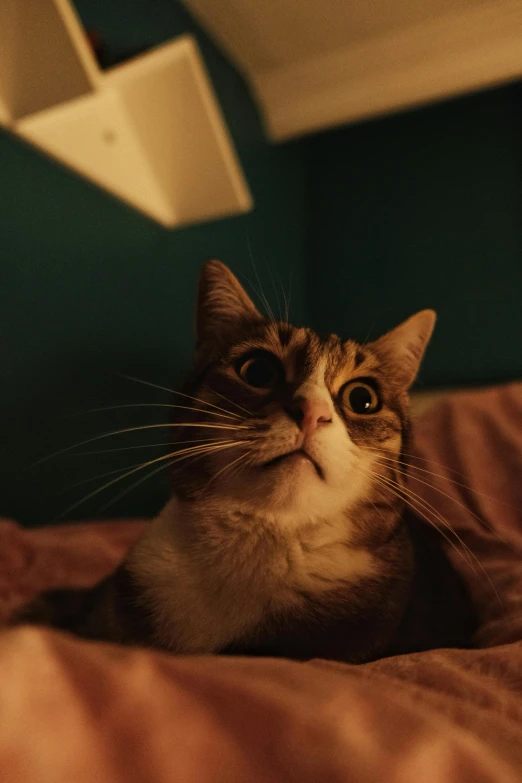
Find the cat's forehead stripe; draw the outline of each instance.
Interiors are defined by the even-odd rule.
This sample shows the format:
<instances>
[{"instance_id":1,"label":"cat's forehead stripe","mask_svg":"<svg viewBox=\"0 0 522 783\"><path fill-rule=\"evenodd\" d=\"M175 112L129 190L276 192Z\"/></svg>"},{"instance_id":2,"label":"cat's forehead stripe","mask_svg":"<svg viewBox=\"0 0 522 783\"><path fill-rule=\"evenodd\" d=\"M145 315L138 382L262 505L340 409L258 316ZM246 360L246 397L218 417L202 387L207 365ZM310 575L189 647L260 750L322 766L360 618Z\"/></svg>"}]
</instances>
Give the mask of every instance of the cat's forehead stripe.
<instances>
[{"instance_id":1,"label":"cat's forehead stripe","mask_svg":"<svg viewBox=\"0 0 522 783\"><path fill-rule=\"evenodd\" d=\"M349 376L353 372L355 365L355 356L357 349L357 344L352 341L346 341L343 343L338 339L335 345L330 347L328 353L328 362L325 382L331 391L336 392L343 383L345 383Z\"/></svg>"},{"instance_id":2,"label":"cat's forehead stripe","mask_svg":"<svg viewBox=\"0 0 522 783\"><path fill-rule=\"evenodd\" d=\"M281 345L284 346L288 345L289 343L295 336L296 331L294 327L287 323L280 323L276 325Z\"/></svg>"},{"instance_id":3,"label":"cat's forehead stripe","mask_svg":"<svg viewBox=\"0 0 522 783\"><path fill-rule=\"evenodd\" d=\"M366 357L364 352L362 348L358 345L355 349L354 356L354 369L356 369L364 362Z\"/></svg>"},{"instance_id":4,"label":"cat's forehead stripe","mask_svg":"<svg viewBox=\"0 0 522 783\"><path fill-rule=\"evenodd\" d=\"M262 334L251 336L236 345L231 352L232 355L237 357L246 352L256 349L262 349L270 351L283 360L295 354L310 353L310 335L315 336L306 329L297 329L286 325L274 324L270 324Z\"/></svg>"}]
</instances>

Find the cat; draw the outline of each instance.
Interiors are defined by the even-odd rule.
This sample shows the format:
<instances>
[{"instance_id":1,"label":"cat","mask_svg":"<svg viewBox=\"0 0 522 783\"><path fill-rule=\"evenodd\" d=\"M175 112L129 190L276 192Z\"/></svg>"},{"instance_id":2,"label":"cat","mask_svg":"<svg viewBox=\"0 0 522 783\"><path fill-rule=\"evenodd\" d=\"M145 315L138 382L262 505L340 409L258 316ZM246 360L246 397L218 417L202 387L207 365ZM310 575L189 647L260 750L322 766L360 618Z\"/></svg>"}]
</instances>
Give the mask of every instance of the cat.
<instances>
[{"instance_id":1,"label":"cat","mask_svg":"<svg viewBox=\"0 0 522 783\"><path fill-rule=\"evenodd\" d=\"M91 591L55 591L21 613L17 621L45 621L89 638L161 648L178 654L217 653L282 656L302 660L319 657L359 663L390 654L444 645L464 646L474 624L465 592L437 543L406 509L402 492L410 428L408 395L435 324L435 312L425 309L375 341L364 345L332 335L326 337L262 315L231 271L219 261L208 261L200 274L197 307L197 343L193 367L175 402L171 444L172 497L116 572Z\"/></svg>"}]
</instances>

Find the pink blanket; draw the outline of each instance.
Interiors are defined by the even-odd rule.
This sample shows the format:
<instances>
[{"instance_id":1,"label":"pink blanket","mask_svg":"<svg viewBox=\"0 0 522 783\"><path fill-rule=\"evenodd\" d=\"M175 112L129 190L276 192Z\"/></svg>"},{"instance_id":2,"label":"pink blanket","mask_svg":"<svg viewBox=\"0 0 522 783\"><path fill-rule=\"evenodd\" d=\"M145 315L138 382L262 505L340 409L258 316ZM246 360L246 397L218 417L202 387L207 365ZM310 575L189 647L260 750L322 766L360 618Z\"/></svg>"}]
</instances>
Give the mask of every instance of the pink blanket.
<instances>
[{"instance_id":1,"label":"pink blanket","mask_svg":"<svg viewBox=\"0 0 522 783\"><path fill-rule=\"evenodd\" d=\"M315 662L215 657L174 658L165 654L81 641L59 633L33 628L4 629L0 636L0 780L4 783L114 783L126 781L149 783L319 783L385 783L473 783L522 781L522 383L479 392L456 394L426 414L416 429L414 453L419 470L410 486L455 526L463 542L460 552L448 551L468 583L481 619L475 651L443 650L392 658L360 666ZM113 568L147 523L141 521L94 523L27 532L6 521L0 523L0 615L4 620L18 603L49 587L90 585Z\"/></svg>"}]
</instances>

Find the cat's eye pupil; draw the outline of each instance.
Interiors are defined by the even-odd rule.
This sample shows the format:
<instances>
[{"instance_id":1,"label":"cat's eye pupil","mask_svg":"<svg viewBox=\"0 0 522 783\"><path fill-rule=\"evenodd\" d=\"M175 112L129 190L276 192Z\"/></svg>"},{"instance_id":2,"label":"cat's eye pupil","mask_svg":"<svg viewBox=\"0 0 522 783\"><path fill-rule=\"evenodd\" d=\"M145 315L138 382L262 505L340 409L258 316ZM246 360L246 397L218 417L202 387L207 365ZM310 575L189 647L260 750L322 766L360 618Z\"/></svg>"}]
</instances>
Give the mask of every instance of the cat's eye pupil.
<instances>
[{"instance_id":1,"label":"cat's eye pupil","mask_svg":"<svg viewBox=\"0 0 522 783\"><path fill-rule=\"evenodd\" d=\"M361 413L359 414L370 412L374 406L374 400L371 392L366 386L356 386L349 392L349 402L350 406L355 413Z\"/></svg>"},{"instance_id":2,"label":"cat's eye pupil","mask_svg":"<svg viewBox=\"0 0 522 783\"><path fill-rule=\"evenodd\" d=\"M256 388L270 388L274 386L277 381L277 372L276 368L271 360L264 357L248 360L243 367L241 374L242 378L250 385Z\"/></svg>"}]
</instances>

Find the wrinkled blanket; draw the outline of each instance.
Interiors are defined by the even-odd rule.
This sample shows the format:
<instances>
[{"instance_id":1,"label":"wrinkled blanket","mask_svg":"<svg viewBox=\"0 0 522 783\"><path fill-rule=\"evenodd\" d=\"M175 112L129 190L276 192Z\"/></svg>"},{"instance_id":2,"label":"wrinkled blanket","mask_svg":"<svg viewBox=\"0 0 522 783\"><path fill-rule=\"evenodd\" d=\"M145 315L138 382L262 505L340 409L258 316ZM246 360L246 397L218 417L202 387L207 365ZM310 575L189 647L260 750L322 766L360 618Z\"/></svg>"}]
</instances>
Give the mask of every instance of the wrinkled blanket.
<instances>
[{"instance_id":1,"label":"wrinkled blanket","mask_svg":"<svg viewBox=\"0 0 522 783\"><path fill-rule=\"evenodd\" d=\"M176 658L165 654L82 641L53 631L24 627L0 632L0 780L4 783L118 783L122 781L194 783L368 783L473 783L522 781L522 383L480 391L454 394L426 413L416 425L411 489L454 526L463 543L447 549L452 561L465 578L481 619L474 650L439 650L354 666L317 661L302 663L279 660L203 656ZM13 608L45 588L90 585L114 568L147 522L137 521L69 525L29 532L8 521L0 522L0 619L6 619Z\"/></svg>"}]
</instances>

